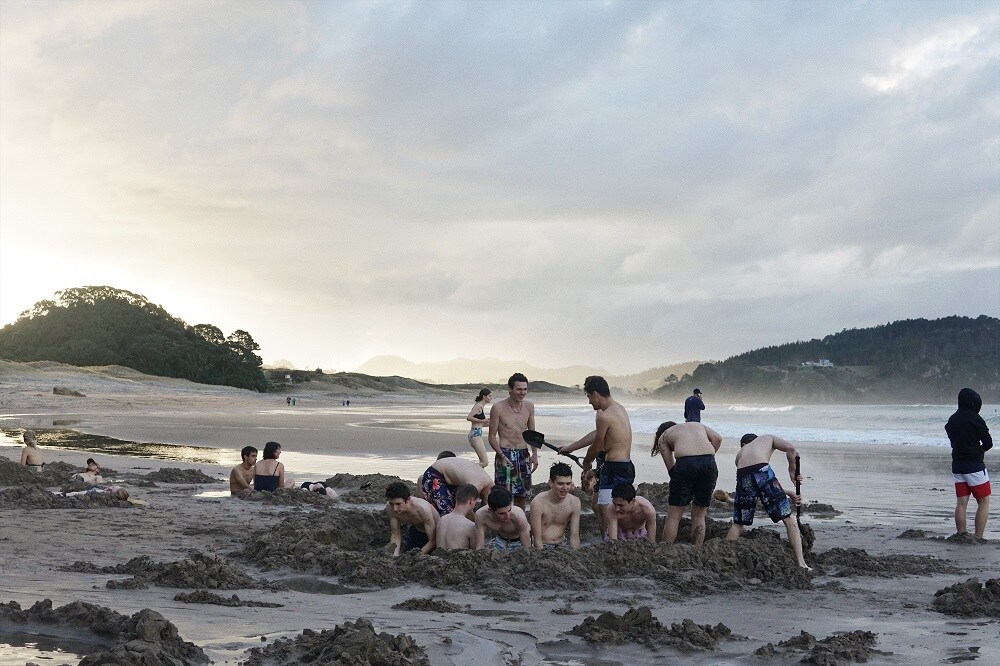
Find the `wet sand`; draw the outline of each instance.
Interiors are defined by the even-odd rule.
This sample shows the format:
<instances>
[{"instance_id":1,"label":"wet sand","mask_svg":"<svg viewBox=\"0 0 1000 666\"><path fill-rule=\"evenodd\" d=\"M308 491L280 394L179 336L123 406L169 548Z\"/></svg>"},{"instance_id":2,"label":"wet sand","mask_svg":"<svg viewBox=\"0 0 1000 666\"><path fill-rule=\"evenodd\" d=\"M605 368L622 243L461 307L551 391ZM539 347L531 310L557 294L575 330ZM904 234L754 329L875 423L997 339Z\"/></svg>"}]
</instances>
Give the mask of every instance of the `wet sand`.
<instances>
[{"instance_id":1,"label":"wet sand","mask_svg":"<svg viewBox=\"0 0 1000 666\"><path fill-rule=\"evenodd\" d=\"M789 663L806 657L822 663L885 663L1000 662L998 601L1000 572L1000 540L995 518L986 543L951 539L953 492L940 468L948 453L911 447L877 450L815 444L803 446L806 499L830 504L842 513L804 515L815 541L807 558L817 571L808 577L795 570L790 553L770 522L733 545L717 538L729 526L726 507L718 504L704 549L695 550L682 538L677 545L597 544L593 516L583 519L585 547L580 552L468 553L393 558L386 556L387 522L376 503L380 480L354 476L378 471L413 479L443 447L470 456L463 433L464 395L451 406L380 398L353 400L349 410L336 400L304 393L292 412L281 397L144 377L130 371L84 372L52 364L0 365L0 425L11 438L26 426L51 434L53 446L67 427L124 440L218 449L216 462L166 460L129 454L127 448L97 456L143 505L104 502L80 506L47 502L0 460L0 507L4 556L0 602L16 602L23 610L48 598L56 609L78 600L122 614L120 637L96 636L62 617L102 613L94 610L0 615L0 663L26 663L25 637L46 633L63 646L153 645L134 632L151 623L169 635L158 619L135 615L150 608L176 628L177 640L160 641L167 656L191 643L216 663L292 663L303 654L359 642L402 663L483 664ZM228 498L222 482L241 445L282 441L289 474L305 480L337 478L342 502L320 502L289 493L255 502ZM73 467L47 467L45 488L52 491L88 456L83 450L54 448L43 442L47 461L65 461ZM732 492L734 442L726 441L720 456L720 488ZM667 481L654 462L640 465L640 481ZM177 472L148 478L159 469L199 470L219 483ZM52 386L66 386L86 395L82 398L52 395ZM19 449L0 446L0 455L16 461ZM439 425L451 415L459 425ZM543 468L555 459L543 453Z\"/></svg>"}]
</instances>

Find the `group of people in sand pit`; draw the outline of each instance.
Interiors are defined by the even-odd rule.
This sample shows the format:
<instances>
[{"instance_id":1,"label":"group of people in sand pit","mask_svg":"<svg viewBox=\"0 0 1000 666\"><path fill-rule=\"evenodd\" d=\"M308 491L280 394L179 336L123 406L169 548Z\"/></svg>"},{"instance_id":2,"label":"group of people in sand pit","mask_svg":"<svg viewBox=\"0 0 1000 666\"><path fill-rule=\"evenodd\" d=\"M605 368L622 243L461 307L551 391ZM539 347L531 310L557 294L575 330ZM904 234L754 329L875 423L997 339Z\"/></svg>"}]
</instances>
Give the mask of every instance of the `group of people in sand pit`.
<instances>
[{"instance_id":1,"label":"group of people in sand pit","mask_svg":"<svg viewBox=\"0 0 1000 666\"><path fill-rule=\"evenodd\" d=\"M530 548L580 547L580 501L576 494L572 468L561 462L553 464L549 472L549 488L535 496L526 508L526 501L538 463L537 452L526 444L522 433L535 430L534 405L526 399L529 382L518 372L508 379L508 398L493 404L488 420L481 409L490 394L484 389L469 416L474 430L488 422L488 440L496 455L492 479L479 463L455 457L455 453L444 451L417 481L421 496L413 496L405 482L395 482L385 488L394 556L417 548L426 554L436 549L492 549L502 551ZM562 455L586 448L580 484L591 494L604 541L642 539L656 543L657 515L652 503L635 493L635 467L631 460L632 430L626 409L612 398L607 380L595 375L585 379L583 389L596 414L596 430L557 451ZM671 480L662 540L673 544L686 507L692 505L691 541L699 547L705 539L705 518L719 474L715 458L723 439L717 432L698 422L673 423L664 422L655 434L652 455L661 454ZM737 484L732 526L726 538L738 539L744 526L752 524L758 500L774 522L783 522L798 566L806 568L799 531L791 507L801 503L801 497L782 488L768 462L775 450L787 454L791 482L796 483L795 447L777 436L746 434L736 458Z\"/></svg>"},{"instance_id":2,"label":"group of people in sand pit","mask_svg":"<svg viewBox=\"0 0 1000 666\"><path fill-rule=\"evenodd\" d=\"M262 460L258 460L258 450L252 446L246 446L241 451L242 462L230 471L230 493L235 496L259 491L264 492L273 492L279 489L295 487L295 480L286 476L284 465L278 460L281 454L281 444L270 440L265 444ZM307 482L299 484L302 490L320 493L335 499L337 494L335 490L326 486L323 482Z\"/></svg>"}]
</instances>

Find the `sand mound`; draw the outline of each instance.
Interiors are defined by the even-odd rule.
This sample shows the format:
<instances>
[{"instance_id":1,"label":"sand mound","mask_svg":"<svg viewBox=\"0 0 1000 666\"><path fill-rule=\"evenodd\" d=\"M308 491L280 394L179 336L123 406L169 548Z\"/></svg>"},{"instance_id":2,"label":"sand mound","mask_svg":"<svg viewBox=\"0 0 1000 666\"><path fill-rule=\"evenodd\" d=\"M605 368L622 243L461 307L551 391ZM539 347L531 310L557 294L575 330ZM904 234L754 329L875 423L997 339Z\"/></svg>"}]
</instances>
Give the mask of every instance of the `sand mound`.
<instances>
[{"instance_id":1,"label":"sand mound","mask_svg":"<svg viewBox=\"0 0 1000 666\"><path fill-rule=\"evenodd\" d=\"M110 494L104 493L67 497L55 494L37 486L19 486L0 491L0 509L24 508L35 509L95 509L111 507L116 508L134 508L134 505L127 501L118 499Z\"/></svg>"},{"instance_id":2,"label":"sand mound","mask_svg":"<svg viewBox=\"0 0 1000 666\"><path fill-rule=\"evenodd\" d=\"M55 461L47 464L43 467L41 472L36 472L31 468L24 466L5 457L0 456L0 486L35 485L43 487L54 487L71 481L73 474L80 472L80 468L61 461Z\"/></svg>"},{"instance_id":3,"label":"sand mound","mask_svg":"<svg viewBox=\"0 0 1000 666\"><path fill-rule=\"evenodd\" d=\"M1000 618L1000 579L988 579L984 586L977 578L972 578L963 583L959 583L936 591L933 603L933 609L945 614L960 617L991 617Z\"/></svg>"},{"instance_id":4,"label":"sand mound","mask_svg":"<svg viewBox=\"0 0 1000 666\"><path fill-rule=\"evenodd\" d=\"M148 556L136 557L121 565L102 567L88 562L78 561L59 570L86 573L117 574L133 575L132 579L107 581L108 589L145 589L151 584L161 587L188 589L206 588L211 589L275 589L272 584L256 580L234 567L224 558L213 557L195 552L187 559L170 563L153 563Z\"/></svg>"},{"instance_id":5,"label":"sand mound","mask_svg":"<svg viewBox=\"0 0 1000 666\"><path fill-rule=\"evenodd\" d=\"M640 643L650 648L671 647L683 652L710 651L717 649L719 641L731 635L731 630L721 623L713 627L709 625L698 625L688 618L679 623L673 623L669 629L663 626L652 614L651 610L645 606L632 608L621 616L609 611L595 617L586 617L583 623L573 628L569 633L583 637L588 642L600 644L609 644Z\"/></svg>"},{"instance_id":6,"label":"sand mound","mask_svg":"<svg viewBox=\"0 0 1000 666\"><path fill-rule=\"evenodd\" d=\"M815 501L813 501L802 505L802 512L813 516L830 517L842 514L842 512L834 508L832 505Z\"/></svg>"},{"instance_id":7,"label":"sand mound","mask_svg":"<svg viewBox=\"0 0 1000 666\"><path fill-rule=\"evenodd\" d=\"M873 654L883 655L892 654L875 650L877 639L873 632L863 631L854 631L835 635L819 640L807 632L802 631L799 636L780 642L776 646L770 643L756 650L754 654L760 657L798 657L803 654L800 663L817 664L828 666L850 663L866 663Z\"/></svg>"},{"instance_id":8,"label":"sand mound","mask_svg":"<svg viewBox=\"0 0 1000 666\"><path fill-rule=\"evenodd\" d=\"M896 578L910 575L917 576L925 576L937 573L961 573L960 569L945 561L931 556L899 555L874 556L859 548L841 548L837 547L816 556L816 560L827 574L835 577L868 576L884 578Z\"/></svg>"},{"instance_id":9,"label":"sand mound","mask_svg":"<svg viewBox=\"0 0 1000 666\"><path fill-rule=\"evenodd\" d=\"M962 533L957 533L949 536L943 540L949 543L964 545L978 545L987 543L989 541L966 532Z\"/></svg>"},{"instance_id":10,"label":"sand mound","mask_svg":"<svg viewBox=\"0 0 1000 666\"><path fill-rule=\"evenodd\" d=\"M412 598L393 605L392 608L398 610L421 611L426 611L444 613L456 613L465 611L463 607L453 603L440 599Z\"/></svg>"},{"instance_id":11,"label":"sand mound","mask_svg":"<svg viewBox=\"0 0 1000 666\"><path fill-rule=\"evenodd\" d=\"M347 622L332 629L319 632L307 629L294 639L280 639L265 648L251 648L245 666L290 666L305 663L334 666L431 666L426 652L412 638L404 634L393 636L387 633L376 633L370 620L360 617L355 623Z\"/></svg>"},{"instance_id":12,"label":"sand mound","mask_svg":"<svg viewBox=\"0 0 1000 666\"><path fill-rule=\"evenodd\" d=\"M106 664L116 664L124 666L171 666L179 664L199 664L210 662L202 649L181 639L175 626L158 613L149 609L144 609L129 617L107 608L78 601L53 609L51 600L45 599L24 610L14 601L0 607L0 619L19 625L42 625L51 633L53 626L87 630L108 643L107 650L88 655L79 663L83 666L96 666Z\"/></svg>"},{"instance_id":13,"label":"sand mound","mask_svg":"<svg viewBox=\"0 0 1000 666\"><path fill-rule=\"evenodd\" d=\"M324 481L327 486L336 489L340 495L341 501L354 504L381 504L386 502L385 490L391 482L402 481L407 484L412 494L419 496L419 490L414 482L395 476L376 474L355 475L347 473L338 473Z\"/></svg>"},{"instance_id":14,"label":"sand mound","mask_svg":"<svg viewBox=\"0 0 1000 666\"><path fill-rule=\"evenodd\" d=\"M917 540L926 539L927 535L924 530L916 529L908 529L903 532L896 537L898 539L910 539Z\"/></svg>"},{"instance_id":15,"label":"sand mound","mask_svg":"<svg viewBox=\"0 0 1000 666\"><path fill-rule=\"evenodd\" d=\"M339 502L338 498L332 498L324 494L309 491L298 488L276 489L272 492L258 492L244 493L237 496L241 500L260 503L275 506L310 506L322 508L330 507Z\"/></svg>"},{"instance_id":16,"label":"sand mound","mask_svg":"<svg viewBox=\"0 0 1000 666\"><path fill-rule=\"evenodd\" d=\"M234 607L255 607L278 608L283 607L283 604L255 601L243 601L235 594L228 598L203 590L196 590L195 592L189 593L179 593L174 596L174 600L186 603L195 604L207 604Z\"/></svg>"},{"instance_id":17,"label":"sand mound","mask_svg":"<svg viewBox=\"0 0 1000 666\"><path fill-rule=\"evenodd\" d=\"M139 477L147 481L156 482L184 484L195 484L222 483L222 480L207 475L199 470L194 469L162 468L161 469Z\"/></svg>"}]
</instances>

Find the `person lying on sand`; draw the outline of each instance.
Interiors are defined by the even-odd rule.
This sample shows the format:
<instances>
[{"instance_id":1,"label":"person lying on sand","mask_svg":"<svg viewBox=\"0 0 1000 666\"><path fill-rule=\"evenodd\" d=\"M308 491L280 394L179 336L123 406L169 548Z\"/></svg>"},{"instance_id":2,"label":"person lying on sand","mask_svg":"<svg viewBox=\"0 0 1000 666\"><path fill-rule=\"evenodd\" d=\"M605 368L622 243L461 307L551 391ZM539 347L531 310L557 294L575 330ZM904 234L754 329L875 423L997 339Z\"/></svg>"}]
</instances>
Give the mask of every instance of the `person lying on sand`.
<instances>
[{"instance_id":1,"label":"person lying on sand","mask_svg":"<svg viewBox=\"0 0 1000 666\"><path fill-rule=\"evenodd\" d=\"M567 544L566 531L568 525L570 533L568 543L574 549L580 549L579 527L581 508L580 499L570 493L573 486L572 469L565 463L554 463L550 470L549 490L540 493L530 502L530 521L535 548L540 549L551 548Z\"/></svg>"},{"instance_id":2,"label":"person lying on sand","mask_svg":"<svg viewBox=\"0 0 1000 666\"><path fill-rule=\"evenodd\" d=\"M529 522L524 511L513 504L512 495L503 486L494 486L488 495L486 505L475 512L475 549L482 549L485 544L485 532L488 528L496 535L489 544L492 549L503 552L517 550L521 548L531 548L531 531Z\"/></svg>"},{"instance_id":3,"label":"person lying on sand","mask_svg":"<svg viewBox=\"0 0 1000 666\"><path fill-rule=\"evenodd\" d=\"M90 484L99 484L104 482L104 478L100 475L101 469L93 458L88 458L86 462L86 467L83 472L75 474L74 478Z\"/></svg>"},{"instance_id":4,"label":"person lying on sand","mask_svg":"<svg viewBox=\"0 0 1000 666\"><path fill-rule=\"evenodd\" d=\"M300 486L301 489L306 491L320 493L325 495L331 499L339 499L339 494L332 488L327 487L325 483L321 482L303 482Z\"/></svg>"},{"instance_id":5,"label":"person lying on sand","mask_svg":"<svg viewBox=\"0 0 1000 666\"><path fill-rule=\"evenodd\" d=\"M736 454L737 486L734 499L733 523L727 535L727 540L737 540L741 534L744 526L752 525L758 499L774 523L783 522L798 565L802 569L812 570L804 561L801 536L795 520L791 516L793 502L797 507L801 502L801 497L792 492L783 489L768 461L775 450L785 452L789 465L789 475L793 485L797 479L795 469L796 450L792 444L774 435L759 436L749 432L740 439L741 450Z\"/></svg>"},{"instance_id":6,"label":"person lying on sand","mask_svg":"<svg viewBox=\"0 0 1000 666\"><path fill-rule=\"evenodd\" d=\"M257 461L258 451L255 447L249 446L245 446L241 451L242 462L231 470L230 479L230 487L231 495L237 495L252 492L255 473L255 465Z\"/></svg>"},{"instance_id":7,"label":"person lying on sand","mask_svg":"<svg viewBox=\"0 0 1000 666\"><path fill-rule=\"evenodd\" d=\"M472 519L474 509L479 497L479 490L473 485L467 484L458 488L455 494L455 508L449 513L439 518L436 529L436 541L437 547L445 550L472 549L475 543L476 526Z\"/></svg>"},{"instance_id":8,"label":"person lying on sand","mask_svg":"<svg viewBox=\"0 0 1000 666\"><path fill-rule=\"evenodd\" d=\"M660 425L655 435L651 455L661 454L670 478L668 501L668 510L663 533L663 542L675 543L680 520L687 506L693 502L691 510L691 539L695 546L702 546L705 536L705 519L718 476L718 471L715 456L722 443L722 437L717 432L697 422L676 423L668 420Z\"/></svg>"},{"instance_id":9,"label":"person lying on sand","mask_svg":"<svg viewBox=\"0 0 1000 666\"><path fill-rule=\"evenodd\" d=\"M37 436L33 430L26 430L23 434L23 440L25 445L21 452L20 464L28 467L36 472L41 472L45 464L43 451L38 447Z\"/></svg>"},{"instance_id":10,"label":"person lying on sand","mask_svg":"<svg viewBox=\"0 0 1000 666\"><path fill-rule=\"evenodd\" d=\"M441 516L451 512L455 505L455 489L468 484L476 487L484 501L493 485L493 480L484 469L472 461L455 457L454 453L446 451L440 454L438 459L421 475L419 484L425 499L433 505Z\"/></svg>"},{"instance_id":11,"label":"person lying on sand","mask_svg":"<svg viewBox=\"0 0 1000 666\"><path fill-rule=\"evenodd\" d=\"M406 484L400 480L387 485L385 492L387 503L386 509L390 519L391 536L390 541L394 546L393 557L417 548L426 555L436 548L436 527L439 516L433 505L425 500L412 496ZM401 529L402 524L408 525L405 538L402 536Z\"/></svg>"},{"instance_id":12,"label":"person lying on sand","mask_svg":"<svg viewBox=\"0 0 1000 666\"><path fill-rule=\"evenodd\" d=\"M64 493L56 493L62 496L68 497L83 496L89 496L105 494L109 494L122 501L129 500L129 494L126 488L119 486L111 485L109 486L95 486L87 490Z\"/></svg>"},{"instance_id":13,"label":"person lying on sand","mask_svg":"<svg viewBox=\"0 0 1000 666\"><path fill-rule=\"evenodd\" d=\"M611 493L613 507L616 514L617 540L633 540L646 539L655 544L657 516L655 508L648 500L636 494L636 490L632 484L623 482L616 484ZM607 542L611 540L606 530L603 535L603 540Z\"/></svg>"}]
</instances>

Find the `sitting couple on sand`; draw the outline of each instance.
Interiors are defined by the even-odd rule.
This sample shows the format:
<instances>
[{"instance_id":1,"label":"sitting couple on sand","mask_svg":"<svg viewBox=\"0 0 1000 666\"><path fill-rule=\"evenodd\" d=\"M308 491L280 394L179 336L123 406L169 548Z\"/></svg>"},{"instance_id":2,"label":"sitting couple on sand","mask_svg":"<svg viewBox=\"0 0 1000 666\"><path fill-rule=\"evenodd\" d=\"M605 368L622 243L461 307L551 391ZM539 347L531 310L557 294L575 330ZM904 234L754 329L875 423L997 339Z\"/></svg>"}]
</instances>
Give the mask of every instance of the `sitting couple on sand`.
<instances>
[{"instance_id":1,"label":"sitting couple on sand","mask_svg":"<svg viewBox=\"0 0 1000 666\"><path fill-rule=\"evenodd\" d=\"M258 451L254 446L246 446L241 451L242 462L231 469L230 480L230 491L234 496L256 491L274 492L280 488L292 488L296 484L292 478L286 477L284 465L278 459L282 451L280 443L269 441L264 445L263 460L257 461ZM336 492L321 483L306 482L301 485L303 489L316 492L320 492L336 498Z\"/></svg>"}]
</instances>

